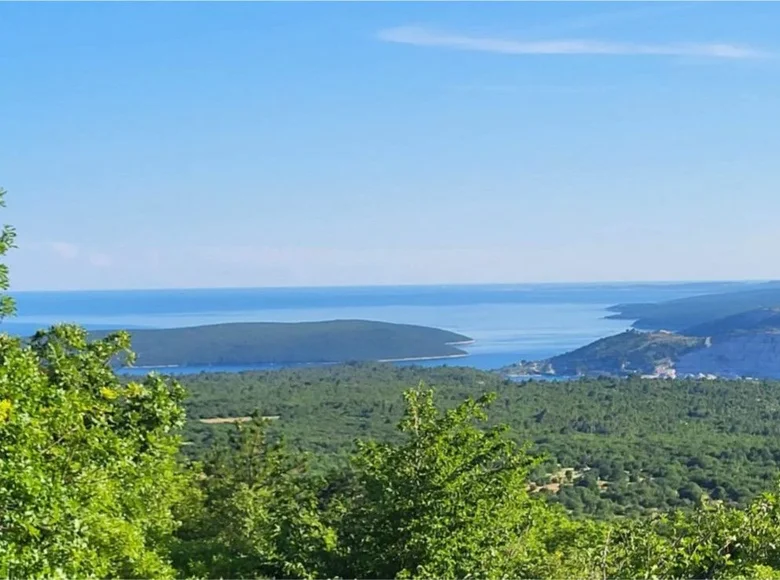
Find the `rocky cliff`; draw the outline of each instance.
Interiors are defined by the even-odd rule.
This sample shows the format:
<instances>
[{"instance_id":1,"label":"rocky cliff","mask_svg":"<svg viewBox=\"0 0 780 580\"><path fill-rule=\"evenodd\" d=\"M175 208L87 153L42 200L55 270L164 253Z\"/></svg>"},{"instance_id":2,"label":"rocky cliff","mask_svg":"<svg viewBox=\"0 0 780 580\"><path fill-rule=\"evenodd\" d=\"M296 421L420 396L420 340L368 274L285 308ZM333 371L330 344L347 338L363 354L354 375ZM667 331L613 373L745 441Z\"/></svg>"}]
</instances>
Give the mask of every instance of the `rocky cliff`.
<instances>
[{"instance_id":1,"label":"rocky cliff","mask_svg":"<svg viewBox=\"0 0 780 580\"><path fill-rule=\"evenodd\" d=\"M674 365L678 376L703 374L724 377L780 378L780 333L774 332L741 335L729 339L712 342L710 347L698 349L683 355Z\"/></svg>"},{"instance_id":2,"label":"rocky cliff","mask_svg":"<svg viewBox=\"0 0 780 580\"><path fill-rule=\"evenodd\" d=\"M780 308L759 308L727 317L699 324L680 333L630 331L601 339L574 351L540 361L524 362L502 369L506 375L556 375L561 376L600 375L669 377L702 376L742 378L780 379Z\"/></svg>"}]
</instances>

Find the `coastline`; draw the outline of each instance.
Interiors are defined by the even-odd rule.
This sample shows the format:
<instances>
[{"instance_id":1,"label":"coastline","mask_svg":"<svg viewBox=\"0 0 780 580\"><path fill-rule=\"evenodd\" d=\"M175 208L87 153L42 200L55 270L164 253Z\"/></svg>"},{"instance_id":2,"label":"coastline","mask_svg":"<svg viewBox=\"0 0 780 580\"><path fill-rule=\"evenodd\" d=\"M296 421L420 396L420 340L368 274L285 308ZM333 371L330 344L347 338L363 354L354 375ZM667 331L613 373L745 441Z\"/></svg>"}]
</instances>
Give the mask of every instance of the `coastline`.
<instances>
[{"instance_id":1,"label":"coastline","mask_svg":"<svg viewBox=\"0 0 780 580\"><path fill-rule=\"evenodd\" d=\"M460 354L396 358L368 360L362 362L368 362L389 363L440 360L454 359L459 358L465 358L469 356L469 352L458 353ZM282 368L292 365L297 366L346 364L349 361L289 363L256 363L236 365L231 364L227 365L192 365L197 367L204 366L216 369L223 367L245 366L278 365ZM167 365L146 365L127 367L139 370L173 369L182 368L188 368L190 365L172 364ZM467 346L475 344L477 340L468 338L462 341L443 343L447 346Z\"/></svg>"},{"instance_id":2,"label":"coastline","mask_svg":"<svg viewBox=\"0 0 780 580\"><path fill-rule=\"evenodd\" d=\"M467 346L472 345L476 343L476 339L469 339L467 340L452 342L445 343L446 346Z\"/></svg>"},{"instance_id":3,"label":"coastline","mask_svg":"<svg viewBox=\"0 0 780 580\"><path fill-rule=\"evenodd\" d=\"M276 369L263 369L259 368L256 370L273 370L285 368L312 366L320 366L346 364L350 361L329 361L327 362L307 362L285 363L255 363L235 365L231 364L225 365L153 365L122 367L119 369L132 369L138 371L152 371L160 369L208 368L212 372L236 372L221 370L219 369L231 369L237 367L245 367L250 370L253 367L270 366ZM468 353L461 354L413 357L386 359L379 359L360 361L366 363L390 363L455 359L469 357Z\"/></svg>"},{"instance_id":4,"label":"coastline","mask_svg":"<svg viewBox=\"0 0 780 580\"><path fill-rule=\"evenodd\" d=\"M440 360L458 358L464 358L469 356L468 352L467 353L459 354L436 356L410 357L406 358L392 359L380 359L372 362L386 363L399 362L421 361L432 360Z\"/></svg>"},{"instance_id":5,"label":"coastline","mask_svg":"<svg viewBox=\"0 0 780 580\"><path fill-rule=\"evenodd\" d=\"M167 365L148 365L132 366L127 368L144 369L152 370L156 369L179 368L183 365L177 364L171 364Z\"/></svg>"}]
</instances>

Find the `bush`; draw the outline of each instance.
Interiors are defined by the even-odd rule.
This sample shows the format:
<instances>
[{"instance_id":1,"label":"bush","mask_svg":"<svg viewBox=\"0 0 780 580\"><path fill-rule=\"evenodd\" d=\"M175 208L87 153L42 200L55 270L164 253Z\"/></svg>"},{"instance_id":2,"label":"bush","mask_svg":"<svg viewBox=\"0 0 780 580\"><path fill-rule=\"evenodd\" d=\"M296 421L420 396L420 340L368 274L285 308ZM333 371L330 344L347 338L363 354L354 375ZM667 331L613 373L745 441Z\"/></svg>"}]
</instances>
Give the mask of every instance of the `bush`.
<instances>
[{"instance_id":1,"label":"bush","mask_svg":"<svg viewBox=\"0 0 780 580\"><path fill-rule=\"evenodd\" d=\"M29 344L0 334L0 531L0 575L7 577L66 576L166 577L174 574L166 559L170 536L175 524L170 510L182 493L184 481L175 459L179 444L177 432L184 420L182 387L154 375L139 383L121 384L110 367L111 359L126 352L130 344L127 335L118 334L97 342L87 342L86 331L72 326L60 326L37 334Z\"/></svg>"}]
</instances>

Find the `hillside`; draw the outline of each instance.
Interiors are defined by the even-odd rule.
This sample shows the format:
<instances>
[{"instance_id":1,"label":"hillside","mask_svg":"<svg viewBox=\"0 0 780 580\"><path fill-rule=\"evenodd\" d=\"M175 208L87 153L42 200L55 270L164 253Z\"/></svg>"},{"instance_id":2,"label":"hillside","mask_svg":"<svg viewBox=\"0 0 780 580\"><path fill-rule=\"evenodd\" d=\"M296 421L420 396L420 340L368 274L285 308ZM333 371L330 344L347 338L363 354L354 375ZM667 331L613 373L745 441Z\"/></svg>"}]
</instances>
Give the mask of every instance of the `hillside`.
<instances>
[{"instance_id":1,"label":"hillside","mask_svg":"<svg viewBox=\"0 0 780 580\"><path fill-rule=\"evenodd\" d=\"M612 375L625 376L634 374L664 376L712 375L722 377L780 378L780 308L760 308L690 327L679 334L666 331L646 332L631 330L599 340L574 351L541 361L524 362L502 369L507 375L556 375L569 376L592 375Z\"/></svg>"},{"instance_id":2,"label":"hillside","mask_svg":"<svg viewBox=\"0 0 780 580\"><path fill-rule=\"evenodd\" d=\"M647 333L630 330L623 333L607 337L570 352L540 361L524 362L502 369L506 375L551 375L566 376L589 375L628 375L632 374L647 375L664 374L682 355L705 346L705 338L684 336L666 332Z\"/></svg>"},{"instance_id":3,"label":"hillside","mask_svg":"<svg viewBox=\"0 0 780 580\"><path fill-rule=\"evenodd\" d=\"M748 290L697 296L658 303L628 304L618 304L607 309L615 313L607 318L623 320L635 320L633 326L638 329L683 331L684 329L760 308L780 308L780 283L772 282L752 287Z\"/></svg>"},{"instance_id":4,"label":"hillside","mask_svg":"<svg viewBox=\"0 0 780 580\"><path fill-rule=\"evenodd\" d=\"M337 320L321 322L291 323L236 323L169 329L147 329L130 331L134 350L137 354L136 366L204 366L245 365L275 363L319 363L465 356L465 352L454 345L471 341L468 337L440 329L418 326L356 320ZM93 333L95 337L105 335L107 331Z\"/></svg>"}]
</instances>

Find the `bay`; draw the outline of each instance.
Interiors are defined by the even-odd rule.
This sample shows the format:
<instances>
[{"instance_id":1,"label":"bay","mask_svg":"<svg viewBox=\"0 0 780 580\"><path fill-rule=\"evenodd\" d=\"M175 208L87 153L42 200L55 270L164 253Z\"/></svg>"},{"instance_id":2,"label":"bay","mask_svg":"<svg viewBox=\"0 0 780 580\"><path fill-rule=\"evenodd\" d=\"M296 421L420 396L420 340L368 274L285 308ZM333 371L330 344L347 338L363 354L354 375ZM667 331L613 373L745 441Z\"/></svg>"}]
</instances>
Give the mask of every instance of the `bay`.
<instances>
[{"instance_id":1,"label":"bay","mask_svg":"<svg viewBox=\"0 0 780 580\"><path fill-rule=\"evenodd\" d=\"M467 335L477 342L467 347L468 357L401 363L406 364L465 366L488 370L498 368L517 361L544 358L582 346L597 339L626 329L631 321L608 320L606 308L617 303L654 302L702 294L741 289L749 284L736 282L671 283L529 284L462 286L432 286L154 290L54 292L15 292L19 315L2 323L6 332L23 335L59 322L72 322L94 329L168 328L230 322L292 322L343 319L360 319L423 325L441 328ZM185 367L159 369L164 372L187 373L218 370L228 372L281 367L270 365L213 368Z\"/></svg>"}]
</instances>

